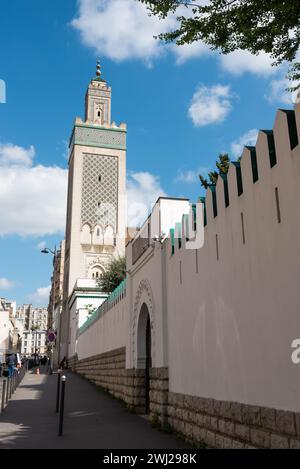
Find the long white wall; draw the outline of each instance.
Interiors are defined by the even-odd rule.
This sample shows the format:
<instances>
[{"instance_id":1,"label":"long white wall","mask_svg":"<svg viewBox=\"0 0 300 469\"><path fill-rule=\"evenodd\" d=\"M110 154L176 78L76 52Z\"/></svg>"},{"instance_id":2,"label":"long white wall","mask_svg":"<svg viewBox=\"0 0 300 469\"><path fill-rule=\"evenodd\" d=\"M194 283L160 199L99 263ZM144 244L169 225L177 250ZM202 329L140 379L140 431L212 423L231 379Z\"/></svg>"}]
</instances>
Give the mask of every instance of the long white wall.
<instances>
[{"instance_id":1,"label":"long white wall","mask_svg":"<svg viewBox=\"0 0 300 469\"><path fill-rule=\"evenodd\" d=\"M271 170L270 166L266 134L260 133L256 147L259 180L253 184L249 149L245 149L241 164L243 183L243 194L238 197L235 168L231 167L228 176L230 205L225 208L223 182L220 177L217 186L217 198L218 216L213 218L212 195L208 190L206 201L208 223L205 229L205 246L197 252L175 247L175 255L171 255L170 242L168 248L167 276L168 308L168 344L170 391L174 392L296 411L300 411L300 368L291 362L291 344L293 339L300 336L300 316L299 312L300 296L300 251L299 246L300 224L300 156L299 145L291 152L286 115L278 111L274 129L277 163ZM277 186L279 196L281 223L278 223L275 190ZM243 241L241 213L243 213L245 229L245 245ZM217 259L216 234L218 238L219 259ZM182 282L180 282L180 263Z\"/></svg>"},{"instance_id":2,"label":"long white wall","mask_svg":"<svg viewBox=\"0 0 300 469\"><path fill-rule=\"evenodd\" d=\"M127 298L125 297L105 313L87 329L83 333L78 336L77 348L77 352L79 360L92 356L100 354L126 346L129 324L129 318Z\"/></svg>"}]
</instances>

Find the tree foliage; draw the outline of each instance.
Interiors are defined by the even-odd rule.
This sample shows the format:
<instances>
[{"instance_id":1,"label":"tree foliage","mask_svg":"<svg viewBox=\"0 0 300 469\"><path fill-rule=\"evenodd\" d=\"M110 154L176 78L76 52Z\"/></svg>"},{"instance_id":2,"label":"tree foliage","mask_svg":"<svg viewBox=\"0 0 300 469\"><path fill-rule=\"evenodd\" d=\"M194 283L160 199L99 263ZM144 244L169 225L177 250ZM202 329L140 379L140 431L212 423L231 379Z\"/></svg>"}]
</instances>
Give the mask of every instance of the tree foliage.
<instances>
[{"instance_id":1,"label":"tree foliage","mask_svg":"<svg viewBox=\"0 0 300 469\"><path fill-rule=\"evenodd\" d=\"M217 161L216 162L216 166L217 170L211 171L208 174L208 179L202 175L198 175L202 186L206 189L207 189L209 185L216 185L218 177L221 174L227 174L230 166L230 159L228 154L220 154Z\"/></svg>"},{"instance_id":2,"label":"tree foliage","mask_svg":"<svg viewBox=\"0 0 300 469\"><path fill-rule=\"evenodd\" d=\"M99 286L104 293L110 293L125 279L126 275L126 257L120 257L112 260L107 269L99 280Z\"/></svg>"},{"instance_id":3,"label":"tree foliage","mask_svg":"<svg viewBox=\"0 0 300 469\"><path fill-rule=\"evenodd\" d=\"M271 55L274 60L273 65L278 65L286 61L290 63L289 78L293 80L300 80L300 64L295 59L300 46L300 0L191 0L187 1L169 0L138 0L147 5L151 13L163 19L170 13L176 13L178 21L178 28L172 31L160 34L158 37L168 42L175 42L179 45L192 43L196 41L203 41L213 50L218 50L225 54L241 49L256 54L263 51Z\"/></svg>"}]
</instances>

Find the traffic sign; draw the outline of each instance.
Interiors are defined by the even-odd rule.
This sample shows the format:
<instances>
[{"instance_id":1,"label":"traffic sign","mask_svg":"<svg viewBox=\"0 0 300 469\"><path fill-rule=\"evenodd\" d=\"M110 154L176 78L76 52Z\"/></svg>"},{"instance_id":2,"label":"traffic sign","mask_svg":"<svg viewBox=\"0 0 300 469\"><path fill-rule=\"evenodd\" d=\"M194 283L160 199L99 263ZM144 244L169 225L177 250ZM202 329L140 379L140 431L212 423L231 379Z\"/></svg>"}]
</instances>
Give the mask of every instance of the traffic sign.
<instances>
[{"instance_id":1,"label":"traffic sign","mask_svg":"<svg viewBox=\"0 0 300 469\"><path fill-rule=\"evenodd\" d=\"M51 343L55 342L56 338L56 336L54 332L49 332L51 333L48 333L47 339L49 340L47 341Z\"/></svg>"}]
</instances>

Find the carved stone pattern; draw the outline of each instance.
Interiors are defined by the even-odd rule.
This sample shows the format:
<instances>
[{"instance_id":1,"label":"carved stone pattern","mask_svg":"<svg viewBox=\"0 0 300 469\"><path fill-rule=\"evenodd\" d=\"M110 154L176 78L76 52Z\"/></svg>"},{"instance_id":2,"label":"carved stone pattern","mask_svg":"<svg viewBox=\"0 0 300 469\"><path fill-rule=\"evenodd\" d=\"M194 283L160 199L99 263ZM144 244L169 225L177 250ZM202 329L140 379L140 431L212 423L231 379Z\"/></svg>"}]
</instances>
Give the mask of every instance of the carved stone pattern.
<instances>
[{"instance_id":1,"label":"carved stone pattern","mask_svg":"<svg viewBox=\"0 0 300 469\"><path fill-rule=\"evenodd\" d=\"M102 129L82 127L77 126L75 129L75 143L95 144L101 146L102 144L106 145L121 146L126 146L126 133L122 132Z\"/></svg>"},{"instance_id":2,"label":"carved stone pattern","mask_svg":"<svg viewBox=\"0 0 300 469\"><path fill-rule=\"evenodd\" d=\"M136 292L133 313L132 323L131 327L132 335L131 339L132 343L132 353L133 363L137 363L137 338L138 326L139 314L142 306L141 301L142 294L146 291L147 299L145 302L148 308L150 318L151 330L151 340L152 344L151 347L152 359L152 363L155 363L155 327L154 304L154 300L152 291L151 286L148 280L144 278L140 283L138 288Z\"/></svg>"},{"instance_id":3,"label":"carved stone pattern","mask_svg":"<svg viewBox=\"0 0 300 469\"><path fill-rule=\"evenodd\" d=\"M88 275L89 271L93 266L98 265L99 265L105 269L106 269L112 259L112 255L110 254L98 254L94 256L90 255L86 257L86 278Z\"/></svg>"},{"instance_id":4,"label":"carved stone pattern","mask_svg":"<svg viewBox=\"0 0 300 469\"><path fill-rule=\"evenodd\" d=\"M90 105L92 108L96 105L95 104L100 106L103 112L102 121L106 123L108 122L108 101L105 99L94 98L90 98Z\"/></svg>"},{"instance_id":5,"label":"carved stone pattern","mask_svg":"<svg viewBox=\"0 0 300 469\"><path fill-rule=\"evenodd\" d=\"M93 229L98 223L104 227L111 225L116 233L117 227L118 195L118 161L117 157L111 156L91 154L83 154L83 176L82 189L81 212L81 222L82 226L87 222ZM101 174L101 182L98 181ZM100 208L97 206L100 201Z\"/></svg>"},{"instance_id":6,"label":"carved stone pattern","mask_svg":"<svg viewBox=\"0 0 300 469\"><path fill-rule=\"evenodd\" d=\"M105 97L110 97L110 91L108 91L97 89L91 89L89 94L91 95L89 96L96 96L100 97L98 96Z\"/></svg>"}]
</instances>

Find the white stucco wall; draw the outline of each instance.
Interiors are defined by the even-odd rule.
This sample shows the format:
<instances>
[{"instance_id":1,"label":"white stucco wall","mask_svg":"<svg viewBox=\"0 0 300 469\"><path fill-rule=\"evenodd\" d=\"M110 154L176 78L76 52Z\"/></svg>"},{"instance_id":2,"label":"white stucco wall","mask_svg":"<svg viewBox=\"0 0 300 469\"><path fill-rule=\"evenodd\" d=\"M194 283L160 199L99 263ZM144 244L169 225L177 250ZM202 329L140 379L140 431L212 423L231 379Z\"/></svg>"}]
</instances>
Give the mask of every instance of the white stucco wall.
<instances>
[{"instance_id":1,"label":"white stucco wall","mask_svg":"<svg viewBox=\"0 0 300 469\"><path fill-rule=\"evenodd\" d=\"M299 291L300 265L299 237L300 231L300 158L299 145L291 153L285 114L278 112L274 132L277 155L277 165L270 169L265 135L261 133L258 138L257 153L259 180L253 185L249 151L245 150L241 164L243 177L244 193L238 198L234 167L230 169L228 177L230 206L225 209L222 181L217 184L218 215L214 220L212 209L212 198L209 191L206 199L208 224L205 230L205 245L198 253L198 273L196 273L196 252L177 248L173 257L168 246L167 278L168 314L168 343L170 391L187 394L296 411L300 411L300 368L291 361L291 343L294 338L300 337ZM275 199L275 187L278 187L282 222L278 224ZM242 239L241 212L243 212L245 225L245 245ZM216 254L216 233L218 237L219 261ZM182 285L179 276L180 261L182 272Z\"/></svg>"},{"instance_id":2,"label":"white stucco wall","mask_svg":"<svg viewBox=\"0 0 300 469\"><path fill-rule=\"evenodd\" d=\"M118 302L115 306L105 313L91 326L84 332L78 336L77 349L78 358L81 359L100 354L119 348L126 346L127 339L129 332L129 319L127 297Z\"/></svg>"}]
</instances>

